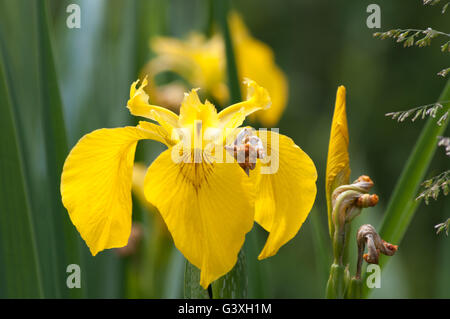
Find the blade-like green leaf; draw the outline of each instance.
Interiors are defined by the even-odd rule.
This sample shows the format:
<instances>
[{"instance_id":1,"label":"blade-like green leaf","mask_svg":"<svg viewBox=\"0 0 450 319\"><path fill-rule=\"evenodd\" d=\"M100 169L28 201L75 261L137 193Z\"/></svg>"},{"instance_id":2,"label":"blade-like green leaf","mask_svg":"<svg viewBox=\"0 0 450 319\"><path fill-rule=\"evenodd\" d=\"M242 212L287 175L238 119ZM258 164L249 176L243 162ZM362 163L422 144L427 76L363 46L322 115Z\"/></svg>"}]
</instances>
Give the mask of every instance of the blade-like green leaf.
<instances>
[{"instance_id":1,"label":"blade-like green leaf","mask_svg":"<svg viewBox=\"0 0 450 319\"><path fill-rule=\"evenodd\" d=\"M218 279L212 283L212 294L214 299L240 299L247 298L248 282L247 270L246 265L246 257L243 249L242 248L238 255L238 259L232 270L225 275Z\"/></svg>"},{"instance_id":2,"label":"blade-like green leaf","mask_svg":"<svg viewBox=\"0 0 450 319\"><path fill-rule=\"evenodd\" d=\"M42 116L42 125L44 132L45 142L47 173L49 184L49 197L51 203L52 219L57 239L55 243L57 254L57 277L58 287L63 297L82 297L83 284L81 289L68 289L66 285L66 267L70 264L81 264L79 246L79 236L70 221L67 213L62 204L59 188L62 169L68 150L61 98L53 56L52 45L49 27L47 8L47 1L39 1L36 10L37 35L38 43L38 79Z\"/></svg>"},{"instance_id":3,"label":"blade-like green leaf","mask_svg":"<svg viewBox=\"0 0 450 319\"><path fill-rule=\"evenodd\" d=\"M449 111L450 104L445 104L437 113L435 117L430 117L427 121L415 146L406 164L390 199L379 233L382 238L388 242L398 245L401 241L413 218L416 210L421 201L416 200L420 185L423 181L429 166L437 147L437 137L443 134L448 124L448 118L439 125L437 123L444 113ZM446 101L450 99L450 80L448 80L438 100L439 101ZM380 267L384 266L388 259L385 255L380 257ZM365 284L365 295L370 292Z\"/></svg>"},{"instance_id":4,"label":"blade-like green leaf","mask_svg":"<svg viewBox=\"0 0 450 319\"><path fill-rule=\"evenodd\" d=\"M45 169L44 152L42 146L44 142L41 126L41 114L39 104L39 95L37 83L37 60L36 55L37 49L36 18L36 5L25 0L19 0L14 2L0 1L0 29L5 71L10 93L11 102L14 111L19 142L24 164L24 176L30 201L30 205L33 216L33 228L35 232L35 237L41 272L43 295L48 298L60 297L60 290L57 281L58 267L57 269L54 227L50 206ZM30 19L20 19L25 15Z\"/></svg>"},{"instance_id":5,"label":"blade-like green leaf","mask_svg":"<svg viewBox=\"0 0 450 319\"><path fill-rule=\"evenodd\" d=\"M161 298L175 299L183 297L183 270L185 262L184 256L176 249L174 247L171 251L171 259L169 264L169 268L166 272L165 281L165 286L164 293Z\"/></svg>"},{"instance_id":6,"label":"blade-like green leaf","mask_svg":"<svg viewBox=\"0 0 450 319\"><path fill-rule=\"evenodd\" d=\"M217 16L217 20L222 30L224 36L226 56L227 73L228 85L230 92L230 103L237 103L241 101L240 81L239 80L237 68L235 55L231 35L229 28L228 21L228 14L230 5L229 0L224 0L215 2L214 10L215 10Z\"/></svg>"},{"instance_id":7,"label":"blade-like green leaf","mask_svg":"<svg viewBox=\"0 0 450 319\"><path fill-rule=\"evenodd\" d=\"M184 289L184 297L190 299L210 299L208 291L202 288L199 283L200 281L200 270L196 267L186 260L185 266Z\"/></svg>"},{"instance_id":8,"label":"blade-like green leaf","mask_svg":"<svg viewBox=\"0 0 450 319\"><path fill-rule=\"evenodd\" d=\"M34 234L33 222L27 190L27 185L24 173L24 166L20 147L14 110L11 103L9 86L6 78L3 55L0 49L0 162L0 297L19 298L33 298L44 297L41 282L41 276Z\"/></svg>"}]
</instances>

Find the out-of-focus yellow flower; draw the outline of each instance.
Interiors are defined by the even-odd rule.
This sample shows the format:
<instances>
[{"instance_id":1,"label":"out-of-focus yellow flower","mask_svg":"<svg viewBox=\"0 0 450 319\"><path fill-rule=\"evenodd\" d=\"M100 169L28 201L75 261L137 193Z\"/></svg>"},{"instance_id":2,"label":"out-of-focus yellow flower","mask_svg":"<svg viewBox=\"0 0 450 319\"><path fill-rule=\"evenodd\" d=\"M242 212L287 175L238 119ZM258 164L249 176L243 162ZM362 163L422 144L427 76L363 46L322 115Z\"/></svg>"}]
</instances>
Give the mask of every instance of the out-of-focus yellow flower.
<instances>
[{"instance_id":1,"label":"out-of-focus yellow flower","mask_svg":"<svg viewBox=\"0 0 450 319\"><path fill-rule=\"evenodd\" d=\"M316 196L316 171L313 161L291 139L278 133L265 131L254 135L249 128L239 128L247 115L270 106L270 98L266 90L250 80L246 81L248 95L246 100L228 107L218 113L209 101L201 102L195 89L185 96L178 115L165 108L148 104L148 95L143 91L148 82L144 80L140 87L136 89L137 81L132 84L127 106L133 115L145 117L159 124L141 121L138 126L97 130L82 137L69 154L65 162L61 178L61 190L62 200L72 221L94 255L105 249L125 246L130 236L131 224L131 195L134 153L138 141L144 139L157 140L169 148L160 154L147 170L143 185L145 198L159 210L177 247L190 262L201 270L200 284L206 289L210 283L231 270L235 264L246 235L252 227L255 219L270 233L259 258L265 258L276 254L280 247L293 238L308 215ZM232 158L224 161L223 156ZM248 161L253 156L255 161Z\"/></svg>"},{"instance_id":2,"label":"out-of-focus yellow flower","mask_svg":"<svg viewBox=\"0 0 450 319\"><path fill-rule=\"evenodd\" d=\"M151 60L144 70L144 73L154 77L158 73L166 71L172 71L177 73L189 82L193 87L200 87L205 90L221 103L225 103L228 98L228 92L225 75L226 63L223 39L218 33L209 39L200 34L193 33L184 41L175 38L163 37L157 37L151 41L151 47L157 56ZM183 97L182 95L180 100L175 103L179 106Z\"/></svg>"},{"instance_id":3,"label":"out-of-focus yellow flower","mask_svg":"<svg viewBox=\"0 0 450 319\"><path fill-rule=\"evenodd\" d=\"M236 55L237 68L240 78L248 77L253 79L268 90L272 100L272 107L266 111L263 111L253 114L252 117L257 119L261 124L267 127L272 127L279 121L287 103L288 91L288 83L283 72L275 63L274 55L272 49L264 43L252 37L239 14L232 12L229 17L230 30ZM242 95L245 96L245 87L241 86Z\"/></svg>"},{"instance_id":4,"label":"out-of-focus yellow flower","mask_svg":"<svg viewBox=\"0 0 450 319\"><path fill-rule=\"evenodd\" d=\"M226 82L226 62L224 42L221 34L216 34L209 39L199 34L194 33L185 40L165 37L157 37L150 44L157 56L144 68L144 73L153 76L164 71L172 71L177 73L187 80L193 87L202 87L216 100L221 104L225 104L228 100L229 94ZM288 84L285 76L281 69L276 65L272 49L264 43L252 37L239 15L233 11L228 19L235 52L238 74L241 81L245 78L252 78L268 90L272 100L272 108L255 113L251 117L267 127L274 126L279 120L287 103L288 89ZM166 93L152 86L149 92L150 96L162 101L166 100ZM246 87L241 85L242 96L246 96ZM174 102L170 101L169 107L173 106Z\"/></svg>"},{"instance_id":5,"label":"out-of-focus yellow flower","mask_svg":"<svg viewBox=\"0 0 450 319\"><path fill-rule=\"evenodd\" d=\"M340 86L337 91L335 107L332 121L327 160L326 175L326 180L325 184L326 188L326 195L328 210L328 217L330 232L333 233L332 230L333 224L331 218L332 206L331 201L331 197L334 190L337 187L344 184L349 184L350 173L349 156L348 152L349 138L346 111L346 90L344 86Z\"/></svg>"},{"instance_id":6,"label":"out-of-focus yellow flower","mask_svg":"<svg viewBox=\"0 0 450 319\"><path fill-rule=\"evenodd\" d=\"M152 217L154 217L155 229L158 235L170 237L167 227L164 222L164 221L158 212L155 206L154 206L145 198L144 189L145 176L147 172L147 167L142 163L135 162L132 174L132 191L140 203L148 212L152 213Z\"/></svg>"}]
</instances>

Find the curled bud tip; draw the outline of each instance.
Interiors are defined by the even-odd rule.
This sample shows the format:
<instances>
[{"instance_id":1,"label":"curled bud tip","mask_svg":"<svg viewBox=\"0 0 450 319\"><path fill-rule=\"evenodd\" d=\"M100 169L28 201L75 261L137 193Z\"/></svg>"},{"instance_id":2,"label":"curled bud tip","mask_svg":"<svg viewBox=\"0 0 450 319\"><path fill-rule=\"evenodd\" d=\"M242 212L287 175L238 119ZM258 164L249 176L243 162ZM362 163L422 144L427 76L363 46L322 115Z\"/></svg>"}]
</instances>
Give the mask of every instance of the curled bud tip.
<instances>
[{"instance_id":1,"label":"curled bud tip","mask_svg":"<svg viewBox=\"0 0 450 319\"><path fill-rule=\"evenodd\" d=\"M393 255L398 249L398 245L394 245L387 242L383 240L383 244L387 250L391 251Z\"/></svg>"},{"instance_id":2,"label":"curled bud tip","mask_svg":"<svg viewBox=\"0 0 450 319\"><path fill-rule=\"evenodd\" d=\"M379 197L375 194L372 195L368 194L364 194L357 198L356 206L359 207L364 208L371 207L375 206L378 202L379 201Z\"/></svg>"},{"instance_id":3,"label":"curled bud tip","mask_svg":"<svg viewBox=\"0 0 450 319\"><path fill-rule=\"evenodd\" d=\"M369 182L373 183L370 177L366 175L362 175L356 180L359 181Z\"/></svg>"},{"instance_id":4,"label":"curled bud tip","mask_svg":"<svg viewBox=\"0 0 450 319\"><path fill-rule=\"evenodd\" d=\"M364 254L363 257L366 262L372 264L378 264L378 255L374 255Z\"/></svg>"}]
</instances>

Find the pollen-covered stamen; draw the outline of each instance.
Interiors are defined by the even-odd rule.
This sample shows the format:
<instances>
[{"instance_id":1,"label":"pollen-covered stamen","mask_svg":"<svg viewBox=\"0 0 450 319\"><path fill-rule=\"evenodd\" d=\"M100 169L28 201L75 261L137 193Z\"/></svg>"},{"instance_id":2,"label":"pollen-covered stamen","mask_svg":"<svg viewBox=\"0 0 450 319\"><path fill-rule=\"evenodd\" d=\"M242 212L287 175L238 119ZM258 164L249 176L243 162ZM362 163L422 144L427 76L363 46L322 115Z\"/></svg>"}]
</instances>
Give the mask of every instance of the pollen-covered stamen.
<instances>
[{"instance_id":1,"label":"pollen-covered stamen","mask_svg":"<svg viewBox=\"0 0 450 319\"><path fill-rule=\"evenodd\" d=\"M235 140L232 145L225 146L226 150L230 152L234 157L237 161L239 165L243 168L247 175L249 175L249 171L254 169L256 165L256 161L259 157L260 159L265 157L265 153L262 141L258 136L254 135L252 130L248 128L244 128L237 136Z\"/></svg>"}]
</instances>

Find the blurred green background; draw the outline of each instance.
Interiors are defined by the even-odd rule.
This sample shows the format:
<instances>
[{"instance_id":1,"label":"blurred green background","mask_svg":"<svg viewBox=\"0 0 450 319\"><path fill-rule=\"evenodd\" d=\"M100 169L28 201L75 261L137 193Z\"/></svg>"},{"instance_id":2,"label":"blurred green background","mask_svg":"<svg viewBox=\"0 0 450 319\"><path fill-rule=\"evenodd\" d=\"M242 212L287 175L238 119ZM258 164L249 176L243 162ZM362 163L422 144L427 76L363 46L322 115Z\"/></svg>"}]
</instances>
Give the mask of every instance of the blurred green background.
<instances>
[{"instance_id":1,"label":"blurred green background","mask_svg":"<svg viewBox=\"0 0 450 319\"><path fill-rule=\"evenodd\" d=\"M42 0L0 0L0 41L6 90L1 91L1 103L9 105L15 127L8 127L2 118L2 167L9 175L1 176L0 237L0 297L172 298L183 297L184 260L162 228L155 212L149 212L135 200L133 218L143 226L143 237L137 253L123 258L115 250L105 251L93 258L69 220L67 213L60 203L59 182L61 164L70 148L85 134L102 127L117 127L137 123L125 107L130 86L152 54L148 45L150 37L157 35L183 37L195 30L201 32L207 29L209 18L209 2L205 0L83 0L48 0L49 33L45 29ZM246 240L247 262L249 269L249 298L323 298L331 259L330 241L328 236L324 185L326 160L330 127L337 87L342 84L347 87L347 109L350 138L350 160L353 180L363 174L369 175L375 183L374 191L381 199L375 208L366 209L353 225L368 223L379 226L390 195L424 122L419 121L398 123L385 117L385 113L435 102L446 82L435 73L448 66L449 60L439 49L440 40L434 40L431 47L405 49L394 41L373 39L373 32L395 28L432 28L448 32L450 20L440 13L440 6L424 7L421 0L377 1L381 8L381 30L367 29L367 6L374 1L359 0L321 1L291 1L249 0L233 2L233 7L240 12L253 36L272 47L277 63L287 75L290 88L288 105L279 124L280 132L289 136L311 156L318 170L318 195L312 212L296 237L283 247L276 256L263 261L255 260L265 241L266 234L257 224ZM398 251L383 271L381 289L374 289L371 298L450 298L450 239L435 234L433 226L450 216L450 201L443 196L428 206L422 203ZM149 164L164 148L155 143L145 142L138 145L137 160ZM73 263L81 265L82 289L68 289L65 284L67 265ZM66 8L71 2L81 6L81 29L68 29ZM448 168L449 159L442 150L438 150L427 175L431 177ZM356 263L356 242L351 248L352 270ZM20 207L9 204L11 198L21 203ZM56 69L49 67L49 62L54 61Z\"/></svg>"}]
</instances>

